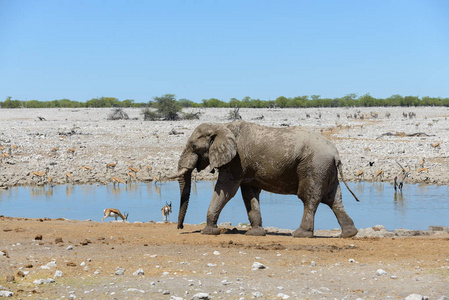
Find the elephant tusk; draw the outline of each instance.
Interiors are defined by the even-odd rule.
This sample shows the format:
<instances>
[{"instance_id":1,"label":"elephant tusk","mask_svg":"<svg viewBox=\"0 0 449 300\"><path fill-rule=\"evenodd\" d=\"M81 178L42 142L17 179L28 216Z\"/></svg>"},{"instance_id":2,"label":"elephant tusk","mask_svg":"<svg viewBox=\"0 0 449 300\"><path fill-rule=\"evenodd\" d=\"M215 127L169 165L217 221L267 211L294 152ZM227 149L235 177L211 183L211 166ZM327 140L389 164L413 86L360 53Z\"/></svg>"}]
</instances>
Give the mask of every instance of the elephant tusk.
<instances>
[{"instance_id":1,"label":"elephant tusk","mask_svg":"<svg viewBox=\"0 0 449 300\"><path fill-rule=\"evenodd\" d=\"M182 168L179 172L173 175L166 177L166 179L176 179L184 175L188 170L187 168Z\"/></svg>"}]
</instances>

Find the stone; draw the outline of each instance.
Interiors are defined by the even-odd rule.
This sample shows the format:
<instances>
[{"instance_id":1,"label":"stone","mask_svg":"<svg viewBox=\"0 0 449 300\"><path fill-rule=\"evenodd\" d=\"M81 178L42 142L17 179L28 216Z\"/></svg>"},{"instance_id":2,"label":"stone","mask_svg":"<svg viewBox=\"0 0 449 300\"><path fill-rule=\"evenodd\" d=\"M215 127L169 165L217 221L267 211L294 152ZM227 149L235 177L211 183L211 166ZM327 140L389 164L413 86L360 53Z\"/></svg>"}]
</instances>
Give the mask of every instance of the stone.
<instances>
[{"instance_id":1,"label":"stone","mask_svg":"<svg viewBox=\"0 0 449 300\"><path fill-rule=\"evenodd\" d=\"M376 272L377 277L378 276L382 276L387 275L387 272L382 269L378 269Z\"/></svg>"},{"instance_id":2,"label":"stone","mask_svg":"<svg viewBox=\"0 0 449 300\"><path fill-rule=\"evenodd\" d=\"M115 275L124 275L125 269L121 268L115 271Z\"/></svg>"},{"instance_id":3,"label":"stone","mask_svg":"<svg viewBox=\"0 0 449 300\"><path fill-rule=\"evenodd\" d=\"M140 268L132 274L135 276L139 276L144 275L144 273L143 269Z\"/></svg>"},{"instance_id":4,"label":"stone","mask_svg":"<svg viewBox=\"0 0 449 300\"><path fill-rule=\"evenodd\" d=\"M59 270L57 270L54 275L54 278L59 278L63 276L63 272Z\"/></svg>"},{"instance_id":5,"label":"stone","mask_svg":"<svg viewBox=\"0 0 449 300\"><path fill-rule=\"evenodd\" d=\"M0 291L0 297L11 297L15 294L13 292L7 291Z\"/></svg>"},{"instance_id":6,"label":"stone","mask_svg":"<svg viewBox=\"0 0 449 300\"><path fill-rule=\"evenodd\" d=\"M50 278L49 278L45 280L44 281L45 284L53 283L56 281L54 279Z\"/></svg>"},{"instance_id":7,"label":"stone","mask_svg":"<svg viewBox=\"0 0 449 300\"><path fill-rule=\"evenodd\" d=\"M211 299L210 294L208 293L204 293L205 292L201 293L198 293L194 295L191 299L194 300L207 300Z\"/></svg>"},{"instance_id":8,"label":"stone","mask_svg":"<svg viewBox=\"0 0 449 300\"><path fill-rule=\"evenodd\" d=\"M386 231L386 228L382 225L376 225L371 228L375 231Z\"/></svg>"},{"instance_id":9,"label":"stone","mask_svg":"<svg viewBox=\"0 0 449 300\"><path fill-rule=\"evenodd\" d=\"M407 300L423 300L423 296L418 294L412 294L408 296L404 299Z\"/></svg>"},{"instance_id":10,"label":"stone","mask_svg":"<svg viewBox=\"0 0 449 300\"><path fill-rule=\"evenodd\" d=\"M259 262L254 262L252 266L252 270L265 269L266 269L266 266L263 264Z\"/></svg>"}]
</instances>

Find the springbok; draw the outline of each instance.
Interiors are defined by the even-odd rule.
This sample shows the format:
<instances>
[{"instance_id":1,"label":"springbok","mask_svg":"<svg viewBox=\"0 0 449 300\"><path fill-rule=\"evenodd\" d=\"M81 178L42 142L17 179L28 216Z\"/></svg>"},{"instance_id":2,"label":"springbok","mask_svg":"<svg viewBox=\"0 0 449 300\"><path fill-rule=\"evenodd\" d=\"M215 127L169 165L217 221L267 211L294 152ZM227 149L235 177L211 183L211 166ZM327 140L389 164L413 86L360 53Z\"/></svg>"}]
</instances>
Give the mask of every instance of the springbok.
<instances>
[{"instance_id":1,"label":"springbok","mask_svg":"<svg viewBox=\"0 0 449 300\"><path fill-rule=\"evenodd\" d=\"M375 181L378 177L381 181L384 175L384 171L383 170L379 170L375 173L374 178Z\"/></svg>"},{"instance_id":2,"label":"springbok","mask_svg":"<svg viewBox=\"0 0 449 300\"><path fill-rule=\"evenodd\" d=\"M172 204L171 202L169 203L166 202L166 204L161 210L164 222L169 222L169 215L172 211Z\"/></svg>"},{"instance_id":3,"label":"springbok","mask_svg":"<svg viewBox=\"0 0 449 300\"><path fill-rule=\"evenodd\" d=\"M113 178L112 176L112 180L114 187L117 183L118 186L120 183L125 184L126 184L126 182L116 176L114 176Z\"/></svg>"},{"instance_id":4,"label":"springbok","mask_svg":"<svg viewBox=\"0 0 449 300\"><path fill-rule=\"evenodd\" d=\"M108 171L110 169L115 169L116 166L118 162L117 160L115 163L110 163L106 164L106 171Z\"/></svg>"},{"instance_id":5,"label":"springbok","mask_svg":"<svg viewBox=\"0 0 449 300\"><path fill-rule=\"evenodd\" d=\"M117 218L119 217L124 221L122 222L127 222L127 220L129 213L124 212L124 214L122 214L118 209L110 208L106 208L108 209L104 209L104 216L101 221L103 222L105 218L110 217L114 217L117 222Z\"/></svg>"}]
</instances>

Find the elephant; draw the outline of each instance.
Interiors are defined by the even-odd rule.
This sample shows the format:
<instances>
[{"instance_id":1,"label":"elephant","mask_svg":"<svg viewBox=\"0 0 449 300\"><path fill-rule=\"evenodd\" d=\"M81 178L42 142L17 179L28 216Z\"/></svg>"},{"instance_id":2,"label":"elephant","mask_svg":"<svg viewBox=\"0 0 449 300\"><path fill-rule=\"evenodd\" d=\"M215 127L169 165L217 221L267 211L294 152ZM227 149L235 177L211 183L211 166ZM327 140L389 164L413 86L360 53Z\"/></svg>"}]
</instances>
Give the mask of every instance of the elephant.
<instances>
[{"instance_id":1,"label":"elephant","mask_svg":"<svg viewBox=\"0 0 449 300\"><path fill-rule=\"evenodd\" d=\"M325 203L332 209L342 229L340 237L352 237L358 232L353 222L344 209L338 174L355 199L359 200L349 187L343 177L341 161L336 147L322 135L305 129L299 126L283 128L268 127L244 121L236 121L229 123L203 123L195 128L180 156L177 173L168 177L178 180L180 191L180 207L177 229L182 229L190 197L192 172L195 168L199 172L209 166L212 171L218 170L218 176L207 213L207 223L201 234L219 235L220 231L217 224L220 213L226 204L236 193L240 187L243 199L251 226L246 235L264 236L267 232L263 229L259 201L261 190L281 194L295 194L303 201L304 210L300 226L291 235L295 237L313 237L315 214L319 203Z\"/></svg>"}]
</instances>

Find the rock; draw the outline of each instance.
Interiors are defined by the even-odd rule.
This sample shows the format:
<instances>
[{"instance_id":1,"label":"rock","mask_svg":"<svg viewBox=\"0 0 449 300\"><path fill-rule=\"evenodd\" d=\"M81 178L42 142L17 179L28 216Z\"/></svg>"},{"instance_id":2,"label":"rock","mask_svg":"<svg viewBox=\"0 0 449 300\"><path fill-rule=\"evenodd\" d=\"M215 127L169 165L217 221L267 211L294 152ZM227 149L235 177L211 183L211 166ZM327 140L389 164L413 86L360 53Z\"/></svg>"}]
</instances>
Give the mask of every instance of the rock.
<instances>
[{"instance_id":1,"label":"rock","mask_svg":"<svg viewBox=\"0 0 449 300\"><path fill-rule=\"evenodd\" d=\"M220 252L218 251L214 251L213 254L218 256L219 254L220 256Z\"/></svg>"},{"instance_id":2,"label":"rock","mask_svg":"<svg viewBox=\"0 0 449 300\"><path fill-rule=\"evenodd\" d=\"M375 231L386 231L386 228L382 225L376 225L371 228Z\"/></svg>"},{"instance_id":3,"label":"rock","mask_svg":"<svg viewBox=\"0 0 449 300\"><path fill-rule=\"evenodd\" d=\"M25 277L26 273L24 271L20 270L17 272L17 276L21 277Z\"/></svg>"},{"instance_id":4,"label":"rock","mask_svg":"<svg viewBox=\"0 0 449 300\"><path fill-rule=\"evenodd\" d=\"M143 269L140 268L132 274L135 276L139 276L144 275L144 273Z\"/></svg>"},{"instance_id":5,"label":"rock","mask_svg":"<svg viewBox=\"0 0 449 300\"><path fill-rule=\"evenodd\" d=\"M387 275L387 272L382 269L378 269L376 272L377 277L378 276L382 276Z\"/></svg>"},{"instance_id":6,"label":"rock","mask_svg":"<svg viewBox=\"0 0 449 300\"><path fill-rule=\"evenodd\" d=\"M194 300L207 300L211 299L211 298L209 294L210 293L198 293L194 295L191 299Z\"/></svg>"},{"instance_id":7,"label":"rock","mask_svg":"<svg viewBox=\"0 0 449 300\"><path fill-rule=\"evenodd\" d=\"M11 297L15 294L13 292L7 291L0 291L0 297Z\"/></svg>"},{"instance_id":8,"label":"rock","mask_svg":"<svg viewBox=\"0 0 449 300\"><path fill-rule=\"evenodd\" d=\"M47 264L40 267L42 269L47 270L53 268L51 267L56 267L56 263L57 262L53 261L48 263Z\"/></svg>"},{"instance_id":9,"label":"rock","mask_svg":"<svg viewBox=\"0 0 449 300\"><path fill-rule=\"evenodd\" d=\"M429 226L428 229L430 231L438 231L449 232L449 227L441 226Z\"/></svg>"},{"instance_id":10,"label":"rock","mask_svg":"<svg viewBox=\"0 0 449 300\"><path fill-rule=\"evenodd\" d=\"M68 250L73 250L73 246L71 245L70 245L65 249Z\"/></svg>"},{"instance_id":11,"label":"rock","mask_svg":"<svg viewBox=\"0 0 449 300\"><path fill-rule=\"evenodd\" d=\"M254 298L258 298L263 297L263 294L261 292L257 291L255 292L252 293L252 294Z\"/></svg>"},{"instance_id":12,"label":"rock","mask_svg":"<svg viewBox=\"0 0 449 300\"><path fill-rule=\"evenodd\" d=\"M34 284L38 285L42 285L44 282L44 280L42 279L36 279L38 280L34 280L33 283Z\"/></svg>"},{"instance_id":13,"label":"rock","mask_svg":"<svg viewBox=\"0 0 449 300\"><path fill-rule=\"evenodd\" d=\"M13 275L9 275L7 276L6 277L6 282L14 282L15 281L15 277Z\"/></svg>"},{"instance_id":14,"label":"rock","mask_svg":"<svg viewBox=\"0 0 449 300\"><path fill-rule=\"evenodd\" d=\"M54 278L59 278L63 276L63 272L59 270L57 270L54 275Z\"/></svg>"},{"instance_id":15,"label":"rock","mask_svg":"<svg viewBox=\"0 0 449 300\"><path fill-rule=\"evenodd\" d=\"M392 232L398 236L427 236L431 234L427 231L414 230L410 230L399 228L401 229L396 229Z\"/></svg>"},{"instance_id":16,"label":"rock","mask_svg":"<svg viewBox=\"0 0 449 300\"><path fill-rule=\"evenodd\" d=\"M171 300L184 300L184 298L175 296L171 296L170 299Z\"/></svg>"},{"instance_id":17,"label":"rock","mask_svg":"<svg viewBox=\"0 0 449 300\"><path fill-rule=\"evenodd\" d=\"M39 235L35 235L37 236L33 239L38 240L42 240L42 238L43 238L41 234L37 234Z\"/></svg>"},{"instance_id":18,"label":"rock","mask_svg":"<svg viewBox=\"0 0 449 300\"><path fill-rule=\"evenodd\" d=\"M144 290L140 290L135 288L128 288L127 291L130 292L136 292L145 293L145 291Z\"/></svg>"},{"instance_id":19,"label":"rock","mask_svg":"<svg viewBox=\"0 0 449 300\"><path fill-rule=\"evenodd\" d=\"M423 296L418 294L412 294L408 296L404 299L407 300L423 300Z\"/></svg>"},{"instance_id":20,"label":"rock","mask_svg":"<svg viewBox=\"0 0 449 300\"><path fill-rule=\"evenodd\" d=\"M285 299L289 299L290 297L290 296L283 293L278 293L277 296L278 298Z\"/></svg>"},{"instance_id":21,"label":"rock","mask_svg":"<svg viewBox=\"0 0 449 300\"><path fill-rule=\"evenodd\" d=\"M265 269L266 269L266 266L263 264L258 262L254 262L252 266L252 270Z\"/></svg>"},{"instance_id":22,"label":"rock","mask_svg":"<svg viewBox=\"0 0 449 300\"><path fill-rule=\"evenodd\" d=\"M115 275L124 275L125 269L121 268L119 268L119 269L115 271Z\"/></svg>"},{"instance_id":23,"label":"rock","mask_svg":"<svg viewBox=\"0 0 449 300\"><path fill-rule=\"evenodd\" d=\"M60 237L59 237L55 239L55 244L62 243L63 243L63 239Z\"/></svg>"},{"instance_id":24,"label":"rock","mask_svg":"<svg viewBox=\"0 0 449 300\"><path fill-rule=\"evenodd\" d=\"M47 279L43 282L46 284L53 283L56 281L54 279L50 278Z\"/></svg>"}]
</instances>

